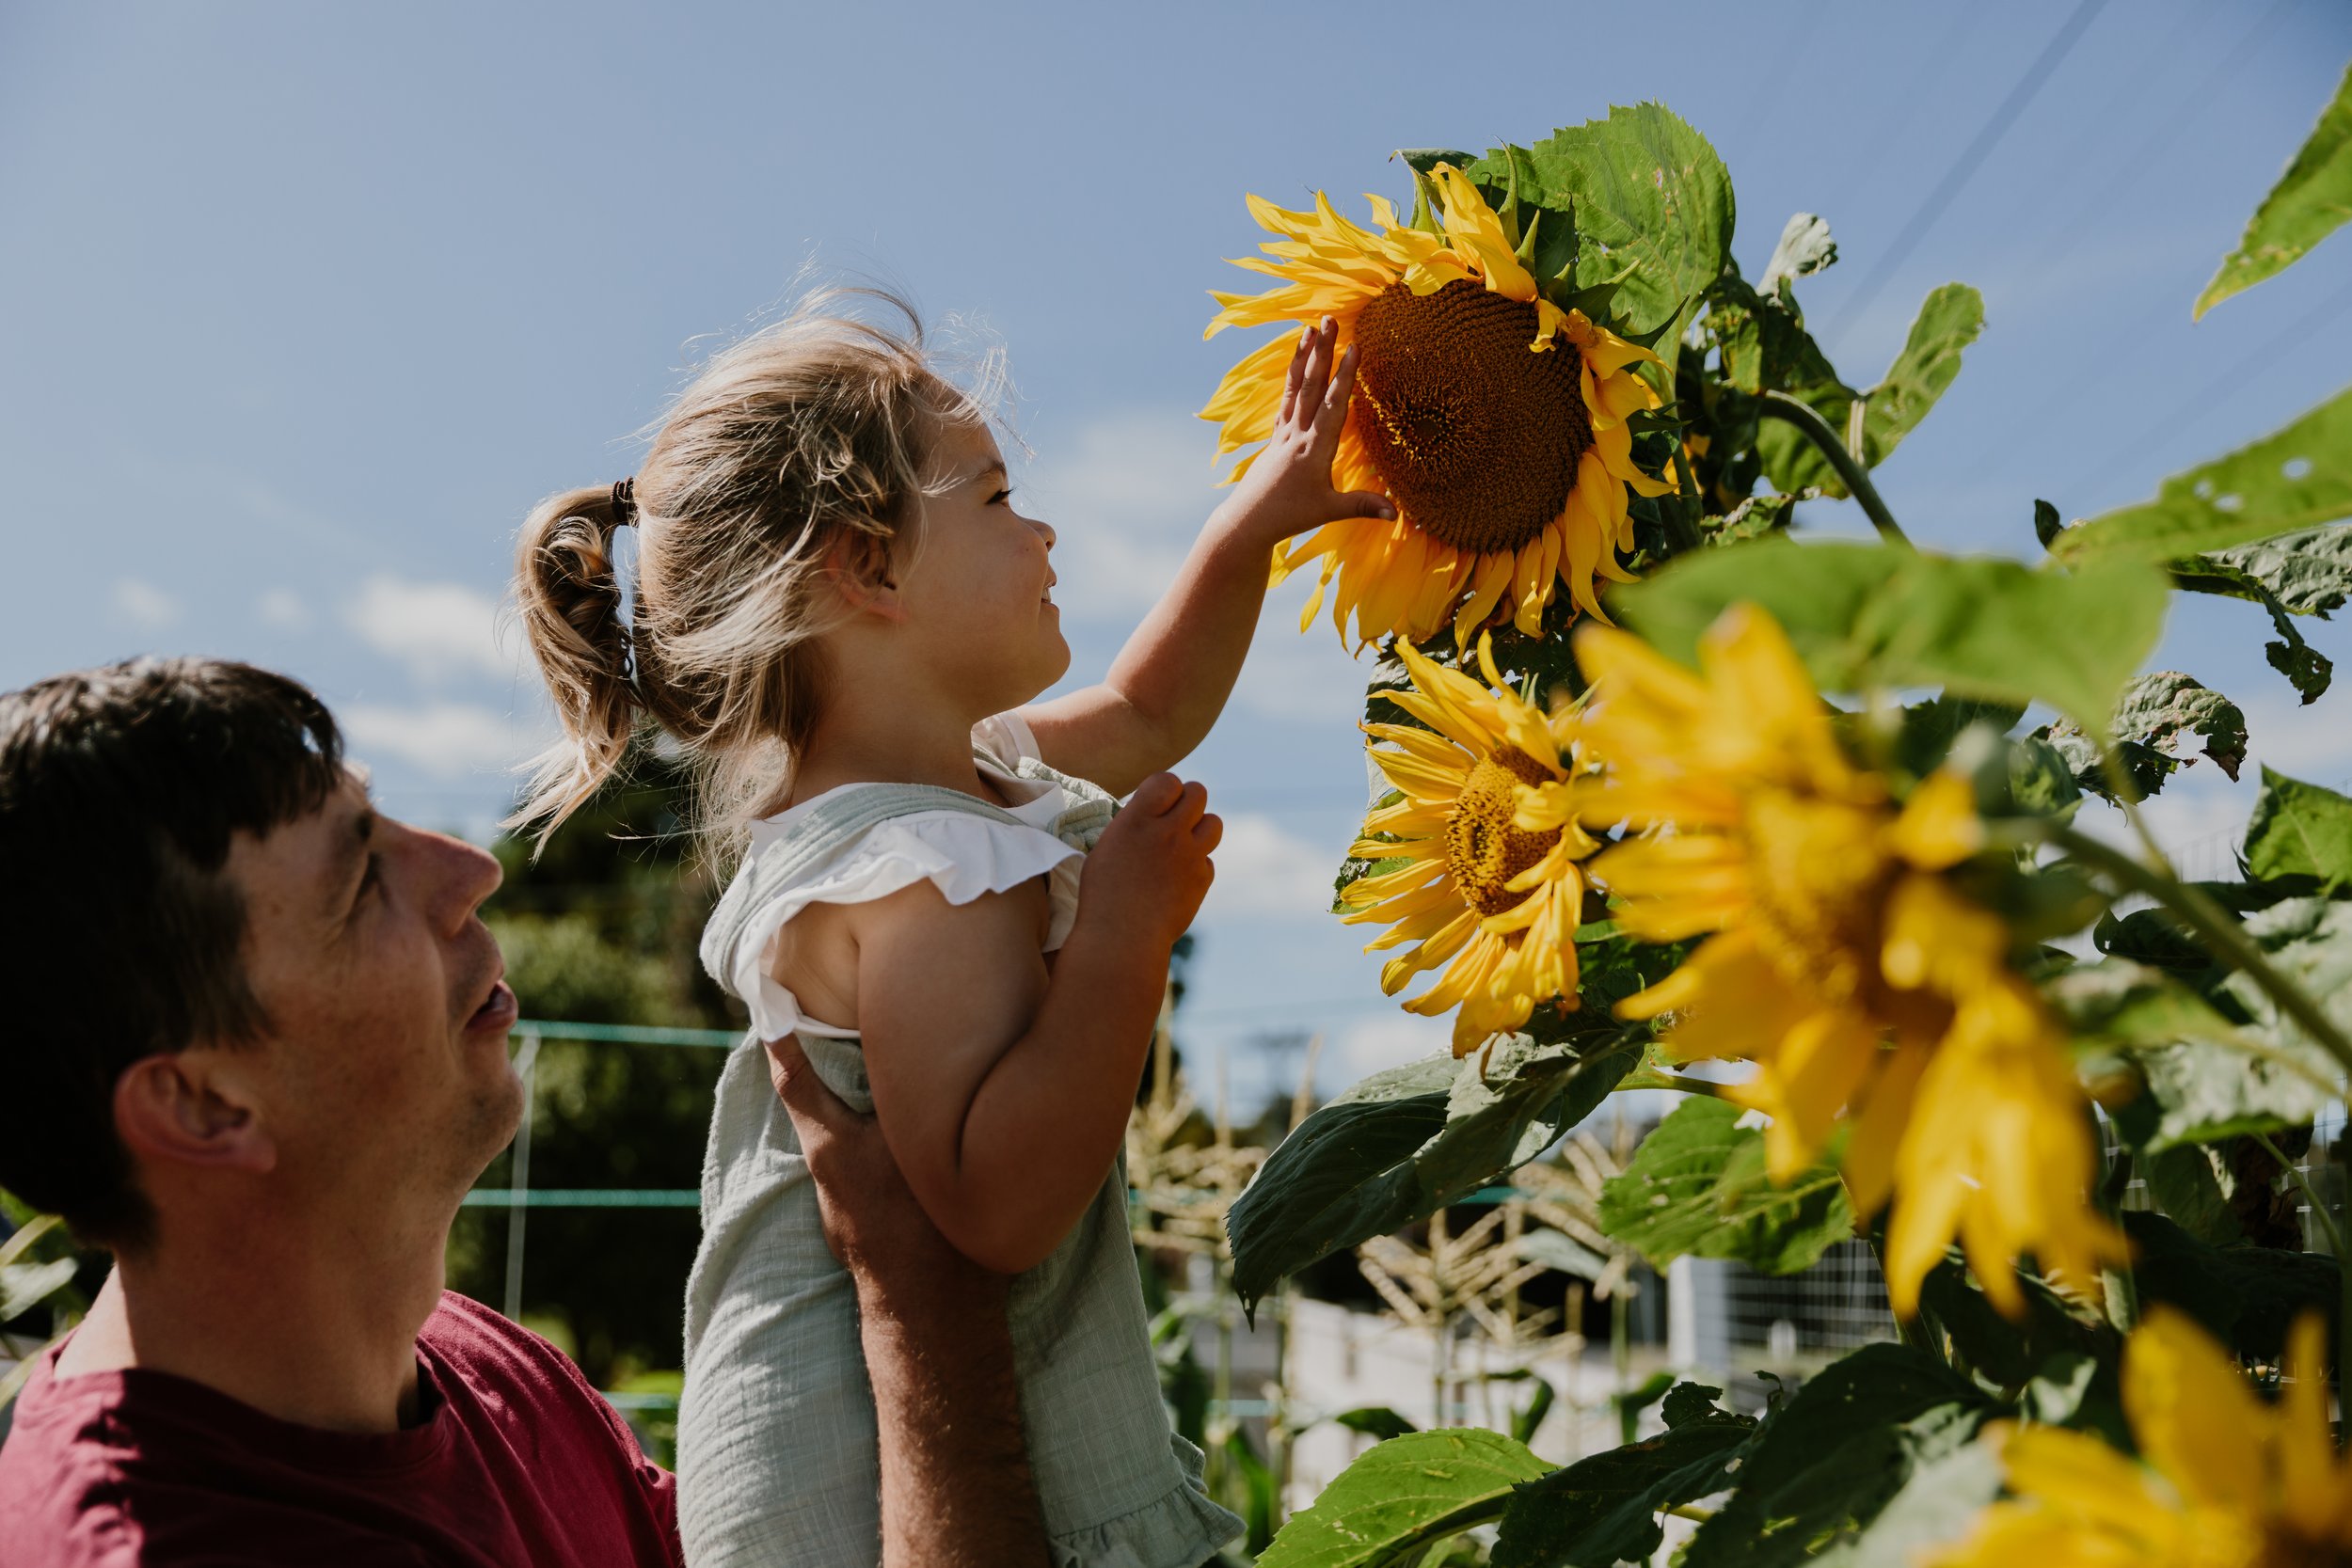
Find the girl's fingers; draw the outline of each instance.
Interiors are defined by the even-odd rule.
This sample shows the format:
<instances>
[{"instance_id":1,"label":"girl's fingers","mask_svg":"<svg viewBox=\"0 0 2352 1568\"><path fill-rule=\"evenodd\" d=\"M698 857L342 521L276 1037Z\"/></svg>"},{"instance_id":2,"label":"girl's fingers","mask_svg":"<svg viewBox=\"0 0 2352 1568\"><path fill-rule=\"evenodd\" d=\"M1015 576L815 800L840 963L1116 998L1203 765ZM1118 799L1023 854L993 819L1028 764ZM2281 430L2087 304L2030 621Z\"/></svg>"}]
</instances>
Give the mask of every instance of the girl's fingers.
<instances>
[{"instance_id":1,"label":"girl's fingers","mask_svg":"<svg viewBox=\"0 0 2352 1568\"><path fill-rule=\"evenodd\" d=\"M1303 328L1287 370L1285 387L1278 424L1286 424L1292 421L1299 402L1305 367L1311 341L1311 329Z\"/></svg>"},{"instance_id":2,"label":"girl's fingers","mask_svg":"<svg viewBox=\"0 0 2352 1568\"><path fill-rule=\"evenodd\" d=\"M1327 344L1322 332L1316 330L1312 335L1303 373L1295 413L1297 423L1311 422L1323 395L1329 370Z\"/></svg>"},{"instance_id":3,"label":"girl's fingers","mask_svg":"<svg viewBox=\"0 0 2352 1568\"><path fill-rule=\"evenodd\" d=\"M1313 449L1318 455L1327 457L1335 451L1345 421L1357 375L1358 362L1358 346L1351 344L1343 354L1312 417Z\"/></svg>"}]
</instances>

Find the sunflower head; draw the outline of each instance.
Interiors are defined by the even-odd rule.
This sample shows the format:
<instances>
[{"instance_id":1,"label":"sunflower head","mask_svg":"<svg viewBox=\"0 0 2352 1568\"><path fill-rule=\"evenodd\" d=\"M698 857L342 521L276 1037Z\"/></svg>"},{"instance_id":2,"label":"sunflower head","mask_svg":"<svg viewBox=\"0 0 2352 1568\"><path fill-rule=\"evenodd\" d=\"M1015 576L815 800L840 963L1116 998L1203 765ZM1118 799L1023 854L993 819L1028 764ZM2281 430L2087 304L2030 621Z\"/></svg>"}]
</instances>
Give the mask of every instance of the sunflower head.
<instances>
[{"instance_id":1,"label":"sunflower head","mask_svg":"<svg viewBox=\"0 0 2352 1568\"><path fill-rule=\"evenodd\" d=\"M1571 708L1548 717L1512 691L1496 671L1489 643L1482 638L1479 653L1486 682L1437 665L1406 642L1397 646L1414 687L1385 694L1413 723L1367 723L1375 763L1396 790L1393 799L1371 812L1350 854L1376 868L1342 891L1344 921L1390 927L1366 951L1408 947L1383 968L1383 990L1394 995L1422 971L1443 969L1435 987L1403 1006L1426 1016L1455 1012L1453 1046L1457 1057L1527 1022L1537 1006L1559 997L1574 1007L1577 977L1574 942L1585 886L1578 864L1599 847L1570 813L1531 826L1520 821L1518 793L1534 784L1570 799L1588 765Z\"/></svg>"},{"instance_id":2,"label":"sunflower head","mask_svg":"<svg viewBox=\"0 0 2352 1568\"><path fill-rule=\"evenodd\" d=\"M1394 522L1327 524L1278 555L1273 581L1320 559L1321 579L1302 616L1302 629L1331 589L1335 623L1360 644L1394 635L1418 643L1451 626L1460 649L1479 626L1504 620L1533 633L1560 585L1582 610L1600 614L1594 578L1628 578L1616 556L1633 542L1626 492L1656 496L1670 487L1633 464L1629 417L1660 402L1633 367L1658 357L1546 297L1522 258L1531 248L1461 171L1441 163L1428 179L1435 199L1422 224L1401 224L1391 204L1373 197L1373 228L1349 223L1319 193L1312 212L1291 212L1250 198L1252 214L1277 237L1241 265L1281 280L1263 294L1216 293L1221 309L1208 329L1331 319L1359 355L1357 391L1333 469L1339 486L1385 492L1399 508ZM1270 436L1282 395L1291 341L1287 333L1237 363L1201 415L1221 426L1220 452L1242 450Z\"/></svg>"},{"instance_id":3,"label":"sunflower head","mask_svg":"<svg viewBox=\"0 0 2352 1568\"><path fill-rule=\"evenodd\" d=\"M1735 607L1702 639L1699 671L1683 669L1613 628L1585 627L1576 648L1596 692L1584 724L1609 771L1586 795L1587 819L1638 830L1593 863L1624 927L1651 942L1708 939L1673 975L1619 1006L1625 1017L1669 1019L1661 1046L1674 1056L1752 1059L1759 1069L1735 1095L1772 1117L1766 1147L1774 1175L1786 1178L1819 1158L1845 1125L1844 1176L1865 1213L1899 1196L1888 1226L1887 1277L1898 1311L1914 1311L1921 1280L1958 1236L1989 1295L2009 1310L2024 1310L2010 1265L2022 1253L2079 1285L2125 1254L2122 1235L2087 1207L2095 1155L2063 1035L2009 958L2016 941L2007 923L1948 875L1985 842L1969 780L1938 772L1899 800L1893 780L1848 757L1819 692L1777 624L1754 607ZM1520 821L1541 820L1548 809L1540 788L1522 793Z\"/></svg>"},{"instance_id":4,"label":"sunflower head","mask_svg":"<svg viewBox=\"0 0 2352 1568\"><path fill-rule=\"evenodd\" d=\"M1967 1537L1927 1560L1935 1568L2005 1568L2023 1563L2133 1563L2156 1568L2313 1568L2352 1560L2352 1469L2337 1451L2329 1422L2325 1329L2316 1314L2299 1320L2291 1333L2278 1402L2265 1404L2227 1352L2185 1315L2160 1305L2151 1308L2125 1346L2122 1373L2124 1407L2141 1460L2137 1463L2088 1433L2039 1425L1997 1431L2010 1497L1984 1510Z\"/></svg>"}]
</instances>

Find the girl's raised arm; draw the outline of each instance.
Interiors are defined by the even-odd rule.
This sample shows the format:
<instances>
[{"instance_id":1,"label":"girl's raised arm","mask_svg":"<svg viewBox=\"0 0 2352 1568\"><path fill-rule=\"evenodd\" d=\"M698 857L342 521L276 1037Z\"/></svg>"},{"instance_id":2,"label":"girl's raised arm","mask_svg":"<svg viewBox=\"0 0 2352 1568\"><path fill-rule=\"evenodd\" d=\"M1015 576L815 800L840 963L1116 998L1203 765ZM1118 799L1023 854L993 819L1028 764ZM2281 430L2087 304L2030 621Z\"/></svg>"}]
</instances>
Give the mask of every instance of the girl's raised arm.
<instances>
[{"instance_id":1,"label":"girl's raised arm","mask_svg":"<svg viewBox=\"0 0 2352 1568\"><path fill-rule=\"evenodd\" d=\"M1327 319L1320 328L1304 331L1290 365L1284 398L1272 436L1234 491L1206 522L1171 587L1128 641L1104 683L1025 710L1046 763L1123 796L1147 775L1174 765L1198 746L1223 709L1246 657L1266 590L1272 551L1283 540L1342 517L1394 517L1391 502L1375 493L1334 491L1329 474L1355 383L1355 350L1336 353L1337 326Z\"/></svg>"}]
</instances>

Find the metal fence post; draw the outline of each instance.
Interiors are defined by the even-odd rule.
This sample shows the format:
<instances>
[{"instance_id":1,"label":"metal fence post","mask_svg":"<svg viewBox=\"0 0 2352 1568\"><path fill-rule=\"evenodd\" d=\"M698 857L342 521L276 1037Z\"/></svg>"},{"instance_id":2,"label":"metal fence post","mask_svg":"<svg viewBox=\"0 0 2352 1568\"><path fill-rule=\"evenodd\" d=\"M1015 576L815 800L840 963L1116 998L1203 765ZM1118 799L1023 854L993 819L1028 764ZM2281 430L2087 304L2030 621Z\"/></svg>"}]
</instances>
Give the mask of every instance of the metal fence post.
<instances>
[{"instance_id":1,"label":"metal fence post","mask_svg":"<svg viewBox=\"0 0 2352 1568\"><path fill-rule=\"evenodd\" d=\"M529 1170L535 1097L535 1063L540 1046L540 1035L535 1028L524 1030L514 1066L522 1085L523 1101L511 1166L504 1305L504 1314L512 1323L520 1321L528 1198Z\"/></svg>"}]
</instances>

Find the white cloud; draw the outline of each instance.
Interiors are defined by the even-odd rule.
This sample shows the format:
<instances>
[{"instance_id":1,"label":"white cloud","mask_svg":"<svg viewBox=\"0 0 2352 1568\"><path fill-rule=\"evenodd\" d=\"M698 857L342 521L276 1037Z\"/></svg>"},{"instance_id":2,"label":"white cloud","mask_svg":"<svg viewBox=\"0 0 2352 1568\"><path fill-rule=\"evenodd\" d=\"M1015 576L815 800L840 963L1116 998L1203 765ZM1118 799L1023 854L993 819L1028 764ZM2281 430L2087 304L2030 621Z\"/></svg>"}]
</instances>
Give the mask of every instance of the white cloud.
<instances>
[{"instance_id":1,"label":"white cloud","mask_svg":"<svg viewBox=\"0 0 2352 1568\"><path fill-rule=\"evenodd\" d=\"M1354 1083L1376 1071L1399 1066L1451 1049L1451 1018L1428 1018L1397 1010L1367 1015L1344 1026L1317 1076L1324 1082L1343 1085Z\"/></svg>"},{"instance_id":2,"label":"white cloud","mask_svg":"<svg viewBox=\"0 0 2352 1568\"><path fill-rule=\"evenodd\" d=\"M1361 658L1351 657L1325 614L1301 632L1297 618L1310 584L1295 577L1270 594L1232 700L1244 709L1270 719L1328 724L1336 714L1352 721L1361 715L1363 697L1377 658L1369 650Z\"/></svg>"},{"instance_id":3,"label":"white cloud","mask_svg":"<svg viewBox=\"0 0 2352 1568\"><path fill-rule=\"evenodd\" d=\"M419 677L437 681L469 673L508 677L516 672L516 660L500 650L497 636L498 603L489 596L464 584L412 582L387 575L370 578L346 611L351 629L368 645L405 662Z\"/></svg>"},{"instance_id":4,"label":"white cloud","mask_svg":"<svg viewBox=\"0 0 2352 1568\"><path fill-rule=\"evenodd\" d=\"M112 605L118 615L144 630L157 630L173 624L180 616L180 603L165 591L140 579L123 578L116 580L112 592Z\"/></svg>"},{"instance_id":5,"label":"white cloud","mask_svg":"<svg viewBox=\"0 0 2352 1568\"><path fill-rule=\"evenodd\" d=\"M1209 919L1258 916L1326 918L1338 857L1327 848L1320 848L1283 830L1269 816L1255 812L1224 816L1224 835L1215 857L1216 874L1202 913Z\"/></svg>"},{"instance_id":6,"label":"white cloud","mask_svg":"<svg viewBox=\"0 0 2352 1568\"><path fill-rule=\"evenodd\" d=\"M308 628L311 621L310 610L298 594L286 588L274 588L263 593L258 601L257 610L263 624L283 631L300 631Z\"/></svg>"},{"instance_id":7,"label":"white cloud","mask_svg":"<svg viewBox=\"0 0 2352 1568\"><path fill-rule=\"evenodd\" d=\"M1208 426L1179 412L1137 411L1106 417L1079 430L1066 453L1039 457L1028 478L1025 509L1053 525L1058 534L1054 562L1061 585L1056 595L1072 616L1080 620L1127 619L1152 607L1168 587L1202 521L1218 502Z\"/></svg>"},{"instance_id":8,"label":"white cloud","mask_svg":"<svg viewBox=\"0 0 2352 1568\"><path fill-rule=\"evenodd\" d=\"M373 752L397 758L431 775L443 778L504 771L525 758L539 744L528 728L512 716L471 704L438 702L409 707L349 703L339 707L339 719L361 761Z\"/></svg>"}]
</instances>

